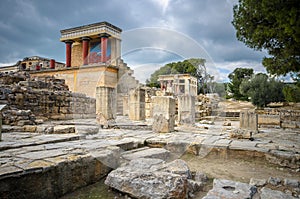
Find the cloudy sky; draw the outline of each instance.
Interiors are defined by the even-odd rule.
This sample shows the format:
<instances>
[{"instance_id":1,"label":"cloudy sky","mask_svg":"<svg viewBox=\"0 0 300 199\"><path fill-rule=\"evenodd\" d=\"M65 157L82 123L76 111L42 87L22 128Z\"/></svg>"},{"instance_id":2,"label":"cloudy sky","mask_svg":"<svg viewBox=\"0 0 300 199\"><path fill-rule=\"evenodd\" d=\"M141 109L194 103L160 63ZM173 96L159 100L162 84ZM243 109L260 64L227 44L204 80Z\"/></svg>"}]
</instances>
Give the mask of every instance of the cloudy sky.
<instances>
[{"instance_id":1,"label":"cloudy sky","mask_svg":"<svg viewBox=\"0 0 300 199\"><path fill-rule=\"evenodd\" d=\"M122 56L124 61L135 70L135 75L142 83L154 71L166 63L194 57L205 58L207 71L219 82L227 81L227 75L237 67L251 67L258 72L265 71L261 64L261 60L265 53L253 51L237 40L235 36L235 31L231 23L233 13L232 9L237 0L130 0L126 1L118 0L53 0L49 1L35 0L0 0L0 65L10 65L27 56L36 55L55 59L65 63L65 44L59 41L61 29L69 28L97 22L106 21L122 28Z\"/></svg>"}]
</instances>

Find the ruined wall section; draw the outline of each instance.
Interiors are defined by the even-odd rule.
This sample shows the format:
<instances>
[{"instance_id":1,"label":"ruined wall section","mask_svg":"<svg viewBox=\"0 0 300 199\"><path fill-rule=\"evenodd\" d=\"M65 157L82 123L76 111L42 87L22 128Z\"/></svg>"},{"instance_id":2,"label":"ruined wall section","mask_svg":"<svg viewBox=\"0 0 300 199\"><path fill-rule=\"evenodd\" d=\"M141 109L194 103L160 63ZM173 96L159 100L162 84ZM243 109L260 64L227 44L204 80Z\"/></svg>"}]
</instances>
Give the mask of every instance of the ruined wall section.
<instances>
[{"instance_id":1,"label":"ruined wall section","mask_svg":"<svg viewBox=\"0 0 300 199\"><path fill-rule=\"evenodd\" d=\"M95 106L96 102L94 98L87 97L86 95L78 93L72 93L68 88L64 80L51 77L39 77L31 78L28 73L19 73L0 73L0 104L8 104L7 109L3 111L3 123L13 125L28 125L43 121L50 119L61 119L84 118L88 118L95 117Z\"/></svg>"},{"instance_id":2,"label":"ruined wall section","mask_svg":"<svg viewBox=\"0 0 300 199\"><path fill-rule=\"evenodd\" d=\"M282 128L293 128L295 129L300 128L300 110L296 110L281 108L267 108L260 110L255 110L258 115L258 124L261 126L278 126Z\"/></svg>"}]
</instances>

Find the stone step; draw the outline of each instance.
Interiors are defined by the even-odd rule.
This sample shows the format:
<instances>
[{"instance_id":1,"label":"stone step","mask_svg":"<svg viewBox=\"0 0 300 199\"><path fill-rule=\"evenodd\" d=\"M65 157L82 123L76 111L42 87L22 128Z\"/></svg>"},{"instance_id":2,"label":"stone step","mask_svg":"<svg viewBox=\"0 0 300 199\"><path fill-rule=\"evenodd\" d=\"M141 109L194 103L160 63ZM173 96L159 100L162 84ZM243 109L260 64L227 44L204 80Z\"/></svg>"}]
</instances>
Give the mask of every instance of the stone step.
<instances>
[{"instance_id":1,"label":"stone step","mask_svg":"<svg viewBox=\"0 0 300 199\"><path fill-rule=\"evenodd\" d=\"M159 159L166 160L170 158L170 151L167 150L163 148L155 148L144 147L124 152L121 155L122 159L125 162L140 158L155 158Z\"/></svg>"}]
</instances>

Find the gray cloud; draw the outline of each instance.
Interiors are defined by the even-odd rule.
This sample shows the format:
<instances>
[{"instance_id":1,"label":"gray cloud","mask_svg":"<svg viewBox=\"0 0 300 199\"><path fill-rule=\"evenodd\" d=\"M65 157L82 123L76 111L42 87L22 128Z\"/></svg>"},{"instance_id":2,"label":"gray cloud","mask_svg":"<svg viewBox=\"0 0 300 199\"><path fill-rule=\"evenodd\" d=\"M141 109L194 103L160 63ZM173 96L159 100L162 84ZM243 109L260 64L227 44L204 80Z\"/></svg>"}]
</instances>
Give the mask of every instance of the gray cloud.
<instances>
[{"instance_id":1,"label":"gray cloud","mask_svg":"<svg viewBox=\"0 0 300 199\"><path fill-rule=\"evenodd\" d=\"M231 67L243 63L252 63L258 68L262 67L259 63L266 54L262 52L255 52L236 40L234 27L231 25L233 1L207 0L147 0L143 1L135 0L127 1L107 0L91 0L81 1L77 0L51 1L29 0L1 0L0 5L0 43L0 63L4 64L13 63L27 56L38 55L53 58L59 61L64 61L64 44L59 41L60 34L59 30L76 26L103 21L107 21L123 29L123 53L125 62L130 63L133 68L142 68L154 63L156 68L160 62L161 66L168 61L176 60L180 57L186 58L199 56L208 59L208 64L214 72L220 81L224 80L227 75L222 65L227 66L231 71Z\"/></svg>"}]
</instances>

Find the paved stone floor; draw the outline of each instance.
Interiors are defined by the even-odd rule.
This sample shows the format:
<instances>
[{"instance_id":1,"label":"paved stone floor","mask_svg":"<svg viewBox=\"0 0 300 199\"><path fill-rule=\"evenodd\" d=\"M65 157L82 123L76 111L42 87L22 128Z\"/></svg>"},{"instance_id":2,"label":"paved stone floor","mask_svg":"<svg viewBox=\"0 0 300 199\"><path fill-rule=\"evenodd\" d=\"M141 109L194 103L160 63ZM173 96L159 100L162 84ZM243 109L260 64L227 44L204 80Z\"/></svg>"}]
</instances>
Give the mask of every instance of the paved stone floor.
<instances>
[{"instance_id":1,"label":"paved stone floor","mask_svg":"<svg viewBox=\"0 0 300 199\"><path fill-rule=\"evenodd\" d=\"M78 120L49 122L39 126L37 128L47 129L50 125L55 128L59 134L52 134L34 133L39 131L34 128L36 132L25 132L18 128L15 129L4 125L4 130L10 129L11 132L3 133L0 145L0 180L4 179L8 177L44 171L48 168L57 165L61 163L88 156L97 157L111 168L117 167L119 156L135 158L128 154L128 150L140 148L142 150L150 149L144 146L153 147L163 147L172 153L178 156L182 155L187 152L196 155L204 157L212 152L220 155L248 155L251 157L263 157L268 161L275 164L292 168L299 171L300 165L300 134L299 129L293 130L286 130L273 128L267 129L261 128L259 133L254 135L254 141L244 140L230 139L228 133L239 126L238 121L231 121L232 126L223 126L224 119L220 119L211 124L209 122L192 126L181 126L177 127L175 132L162 134L156 134L149 130L144 122L132 122L123 117L117 119L114 129L101 129L94 119L82 119ZM239 153L231 154L231 151L238 151ZM157 153L166 154L161 151ZM139 155L144 152L138 152Z\"/></svg>"},{"instance_id":2,"label":"paved stone floor","mask_svg":"<svg viewBox=\"0 0 300 199\"><path fill-rule=\"evenodd\" d=\"M146 144L150 146L162 146L172 152L180 154L190 151L196 155L204 156L212 150L216 148L257 152L261 152L290 160L293 159L295 165L290 164L282 166L290 166L295 168L299 168L300 154L300 134L298 130L268 129L260 129L260 133L254 135L254 141L246 140L237 140L229 139L228 132L238 126L238 122L232 122L232 126L222 126L223 121L216 121L214 125L204 124L197 124L197 126L183 126L177 127L175 132L164 134L155 134L149 130L134 130L118 128L112 129L102 129L96 124L94 120L85 119L86 120L60 121L44 124L65 127L75 127L75 133L61 134L45 134L25 132L11 132L2 134L2 140L0 143L0 172L1 176L26 170L31 170L36 168L54 164L58 161L62 161L66 160L70 157L92 153L96 150L103 150L111 146L118 146L124 151L142 146ZM127 124L134 125L138 129L138 125L143 125L143 122L133 122L129 123L122 117L117 123L121 125ZM279 159L278 163L286 164Z\"/></svg>"}]
</instances>

